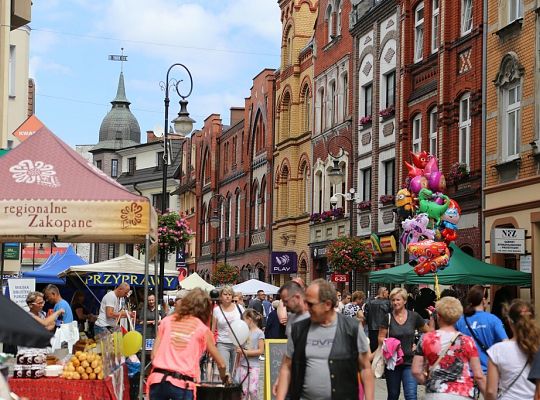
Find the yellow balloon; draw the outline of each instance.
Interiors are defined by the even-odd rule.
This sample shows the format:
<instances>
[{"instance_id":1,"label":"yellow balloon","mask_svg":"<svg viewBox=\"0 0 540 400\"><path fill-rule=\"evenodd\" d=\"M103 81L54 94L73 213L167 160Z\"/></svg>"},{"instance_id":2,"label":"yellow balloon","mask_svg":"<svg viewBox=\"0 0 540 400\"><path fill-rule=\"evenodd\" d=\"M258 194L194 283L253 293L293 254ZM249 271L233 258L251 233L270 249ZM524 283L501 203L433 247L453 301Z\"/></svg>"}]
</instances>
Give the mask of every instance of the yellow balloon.
<instances>
[{"instance_id":1,"label":"yellow balloon","mask_svg":"<svg viewBox=\"0 0 540 400\"><path fill-rule=\"evenodd\" d=\"M117 354L122 352L123 337L121 332L113 332L112 335L113 344L114 354Z\"/></svg>"},{"instance_id":2,"label":"yellow balloon","mask_svg":"<svg viewBox=\"0 0 540 400\"><path fill-rule=\"evenodd\" d=\"M139 332L135 331L130 331L123 336L123 347L122 354L126 357L136 354L142 347L142 336Z\"/></svg>"}]
</instances>

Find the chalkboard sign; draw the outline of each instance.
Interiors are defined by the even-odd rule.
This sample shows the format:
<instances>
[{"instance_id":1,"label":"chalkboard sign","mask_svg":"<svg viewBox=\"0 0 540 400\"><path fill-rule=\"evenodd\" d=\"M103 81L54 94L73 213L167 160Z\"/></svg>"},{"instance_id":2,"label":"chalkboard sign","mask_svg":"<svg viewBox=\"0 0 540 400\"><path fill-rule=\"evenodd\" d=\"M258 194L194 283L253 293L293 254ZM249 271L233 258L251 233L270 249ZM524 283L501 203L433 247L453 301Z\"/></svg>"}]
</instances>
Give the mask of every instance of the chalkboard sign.
<instances>
[{"instance_id":1,"label":"chalkboard sign","mask_svg":"<svg viewBox=\"0 0 540 400\"><path fill-rule=\"evenodd\" d=\"M274 400L275 398L272 394L272 387L278 377L283 357L286 353L287 341L286 339L265 339L265 391L265 400Z\"/></svg>"}]
</instances>

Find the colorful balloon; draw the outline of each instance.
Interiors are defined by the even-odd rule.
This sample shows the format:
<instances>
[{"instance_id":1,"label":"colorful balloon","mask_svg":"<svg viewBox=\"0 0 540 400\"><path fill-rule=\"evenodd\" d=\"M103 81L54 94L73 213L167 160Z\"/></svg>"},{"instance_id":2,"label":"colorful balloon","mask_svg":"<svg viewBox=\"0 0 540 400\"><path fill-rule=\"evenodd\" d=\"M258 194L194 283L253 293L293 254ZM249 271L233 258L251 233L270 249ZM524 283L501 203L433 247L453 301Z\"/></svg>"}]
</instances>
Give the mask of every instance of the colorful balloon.
<instances>
[{"instance_id":1,"label":"colorful balloon","mask_svg":"<svg viewBox=\"0 0 540 400\"><path fill-rule=\"evenodd\" d=\"M427 152L425 151L421 151L421 152L414 154L416 153L410 153L412 158L413 164L417 167L421 169L425 168L429 160L432 156Z\"/></svg>"},{"instance_id":2,"label":"colorful balloon","mask_svg":"<svg viewBox=\"0 0 540 400\"><path fill-rule=\"evenodd\" d=\"M420 242L407 245L407 250L411 258L418 260L414 262L414 271L419 275L423 275L429 273L433 273L443 269L448 265L450 257L450 252L446 243L442 242L436 242L432 240L424 240Z\"/></svg>"},{"instance_id":3,"label":"colorful balloon","mask_svg":"<svg viewBox=\"0 0 540 400\"><path fill-rule=\"evenodd\" d=\"M413 199L411 193L408 189L405 188L398 191L396 196L395 203L397 210L398 215L401 219L405 219L412 216L414 209L414 204Z\"/></svg>"},{"instance_id":4,"label":"colorful balloon","mask_svg":"<svg viewBox=\"0 0 540 400\"><path fill-rule=\"evenodd\" d=\"M424 175L424 171L421 169L407 162L404 162L408 170L408 176L412 178L416 176L422 176Z\"/></svg>"},{"instance_id":5,"label":"colorful balloon","mask_svg":"<svg viewBox=\"0 0 540 400\"><path fill-rule=\"evenodd\" d=\"M409 187L412 193L417 194L419 193L421 189L426 188L428 188L428 182L426 177L422 176L415 176L415 177L411 179Z\"/></svg>"},{"instance_id":6,"label":"colorful balloon","mask_svg":"<svg viewBox=\"0 0 540 400\"><path fill-rule=\"evenodd\" d=\"M422 240L427 239L434 239L434 230L426 228L429 222L428 214L421 214L415 215L415 217L406 219L402 223L403 232L400 238L400 242L406 250L409 244L416 243Z\"/></svg>"},{"instance_id":7,"label":"colorful balloon","mask_svg":"<svg viewBox=\"0 0 540 400\"><path fill-rule=\"evenodd\" d=\"M430 201L433 199L433 193L430 189L423 188L418 192L419 205L418 212L425 213L438 224L442 216L448 208L450 204L450 200L447 196L443 194L439 196L445 200L444 204L440 205L434 201Z\"/></svg>"}]
</instances>

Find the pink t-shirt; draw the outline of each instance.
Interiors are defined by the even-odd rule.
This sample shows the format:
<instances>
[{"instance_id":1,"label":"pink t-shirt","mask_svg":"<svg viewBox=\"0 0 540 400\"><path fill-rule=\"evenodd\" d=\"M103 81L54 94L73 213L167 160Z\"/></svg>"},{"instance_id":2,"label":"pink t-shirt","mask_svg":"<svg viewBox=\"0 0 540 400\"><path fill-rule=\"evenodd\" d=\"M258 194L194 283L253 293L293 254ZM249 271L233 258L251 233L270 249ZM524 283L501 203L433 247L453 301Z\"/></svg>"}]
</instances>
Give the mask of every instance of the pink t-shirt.
<instances>
[{"instance_id":1,"label":"pink t-shirt","mask_svg":"<svg viewBox=\"0 0 540 400\"><path fill-rule=\"evenodd\" d=\"M207 336L210 330L202 321L195 317L185 317L178 321L176 315L171 315L164 318L161 322L158 328L158 337L160 341L159 346L152 362L153 367L164 369L193 377L196 382L200 381L200 373L199 362L200 358L206 349L206 344ZM147 391L152 384L161 382L164 374L152 372L148 378L147 383ZM176 386L186 388L186 382L169 376L166 380ZM195 385L192 381L187 383L190 390L195 390Z\"/></svg>"}]
</instances>

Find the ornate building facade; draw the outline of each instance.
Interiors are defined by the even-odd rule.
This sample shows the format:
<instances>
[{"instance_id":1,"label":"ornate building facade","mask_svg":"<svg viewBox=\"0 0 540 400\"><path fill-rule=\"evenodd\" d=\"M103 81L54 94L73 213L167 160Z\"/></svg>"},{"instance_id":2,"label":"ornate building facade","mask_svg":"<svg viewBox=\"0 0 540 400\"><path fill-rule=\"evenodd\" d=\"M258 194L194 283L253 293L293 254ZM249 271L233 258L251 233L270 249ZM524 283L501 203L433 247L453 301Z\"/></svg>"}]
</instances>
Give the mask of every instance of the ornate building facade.
<instances>
[{"instance_id":1,"label":"ornate building facade","mask_svg":"<svg viewBox=\"0 0 540 400\"><path fill-rule=\"evenodd\" d=\"M314 25L317 17L318 2L311 0L279 0L282 26L282 47L280 68L276 75L276 110L275 115L273 197L272 250L276 256L285 253L296 260L297 270L296 274L308 281L311 277L311 270L309 250L309 219L311 207L312 164L311 157L311 141L313 70L312 62ZM279 285L290 278L290 273L276 273L271 276L272 283Z\"/></svg>"}]
</instances>

